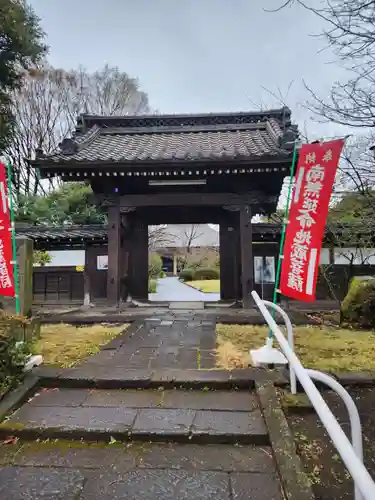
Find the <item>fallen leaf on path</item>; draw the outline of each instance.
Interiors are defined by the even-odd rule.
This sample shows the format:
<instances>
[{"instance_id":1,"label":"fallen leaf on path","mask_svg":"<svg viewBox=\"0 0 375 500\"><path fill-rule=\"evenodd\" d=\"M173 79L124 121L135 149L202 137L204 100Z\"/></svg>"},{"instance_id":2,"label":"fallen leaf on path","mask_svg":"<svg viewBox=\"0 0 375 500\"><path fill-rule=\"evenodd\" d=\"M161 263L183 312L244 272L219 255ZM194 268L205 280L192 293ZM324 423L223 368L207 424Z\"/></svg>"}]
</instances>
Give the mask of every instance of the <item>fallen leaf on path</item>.
<instances>
[{"instance_id":1,"label":"fallen leaf on path","mask_svg":"<svg viewBox=\"0 0 375 500\"><path fill-rule=\"evenodd\" d=\"M18 437L10 436L11 437L7 437L3 442L3 444L8 445L12 444L16 444L19 440L19 438Z\"/></svg>"}]
</instances>

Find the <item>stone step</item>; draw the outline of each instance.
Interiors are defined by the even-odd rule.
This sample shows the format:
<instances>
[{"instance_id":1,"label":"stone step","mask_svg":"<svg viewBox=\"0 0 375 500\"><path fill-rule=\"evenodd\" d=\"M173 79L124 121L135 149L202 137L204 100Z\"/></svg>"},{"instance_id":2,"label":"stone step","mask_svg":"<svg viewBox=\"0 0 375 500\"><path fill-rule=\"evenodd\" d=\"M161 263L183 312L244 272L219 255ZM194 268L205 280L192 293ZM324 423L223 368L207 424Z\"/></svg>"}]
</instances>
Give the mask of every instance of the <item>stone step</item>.
<instances>
[{"instance_id":1,"label":"stone step","mask_svg":"<svg viewBox=\"0 0 375 500\"><path fill-rule=\"evenodd\" d=\"M237 390L246 390L253 389L256 381L270 380L281 386L288 382L283 369L267 370L260 368L252 368L227 370L213 369L209 370L189 369L157 369L153 370L145 369L132 369L112 365L109 370L108 366L90 362L74 368L68 369L45 367L41 366L33 370L33 374L39 378L42 387L74 388L87 389L91 388L106 389L157 389L161 386L165 389L226 390L232 389ZM102 362L108 364L108 359Z\"/></svg>"},{"instance_id":2,"label":"stone step","mask_svg":"<svg viewBox=\"0 0 375 500\"><path fill-rule=\"evenodd\" d=\"M54 388L38 393L0 425L0 436L14 435L26 439L44 438L63 439L79 439L108 441L113 438L121 440L192 442L231 444L235 443L269 445L268 434L256 394L251 392L160 390L111 390L58 389Z\"/></svg>"},{"instance_id":3,"label":"stone step","mask_svg":"<svg viewBox=\"0 0 375 500\"><path fill-rule=\"evenodd\" d=\"M179 301L173 302L172 300L169 304L169 309L172 310L182 311L185 310L193 311L198 310L203 310L205 307L205 303L202 301Z\"/></svg>"},{"instance_id":4,"label":"stone step","mask_svg":"<svg viewBox=\"0 0 375 500\"><path fill-rule=\"evenodd\" d=\"M261 500L281 500L283 496L271 449L265 446L204 445L167 443L116 443L109 445L58 441L60 442L20 443L15 446L0 447L0 499L5 500L15 500L22 498L56 498L89 500L101 500L127 498L134 500ZM25 492L34 492L30 497Z\"/></svg>"}]
</instances>

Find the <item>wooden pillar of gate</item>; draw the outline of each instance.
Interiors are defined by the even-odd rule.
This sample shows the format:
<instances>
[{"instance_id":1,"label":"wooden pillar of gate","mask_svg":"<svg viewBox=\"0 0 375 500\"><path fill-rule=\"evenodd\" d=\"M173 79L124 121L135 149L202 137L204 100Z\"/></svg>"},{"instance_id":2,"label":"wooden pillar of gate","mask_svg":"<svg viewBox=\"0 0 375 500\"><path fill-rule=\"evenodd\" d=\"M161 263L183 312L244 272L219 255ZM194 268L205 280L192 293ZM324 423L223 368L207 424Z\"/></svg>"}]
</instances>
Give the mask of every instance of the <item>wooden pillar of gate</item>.
<instances>
[{"instance_id":1,"label":"wooden pillar of gate","mask_svg":"<svg viewBox=\"0 0 375 500\"><path fill-rule=\"evenodd\" d=\"M219 234L220 246L220 296L221 300L232 300L236 299L235 280L236 280L235 257L236 250L235 245L234 234L235 230L233 226L230 222L226 221L220 224Z\"/></svg>"},{"instance_id":2,"label":"wooden pillar of gate","mask_svg":"<svg viewBox=\"0 0 375 500\"><path fill-rule=\"evenodd\" d=\"M121 217L119 204L108 208L108 259L107 282L107 300L110 305L118 305L120 298L120 286L121 264L120 260L121 256Z\"/></svg>"},{"instance_id":3,"label":"wooden pillar of gate","mask_svg":"<svg viewBox=\"0 0 375 500\"><path fill-rule=\"evenodd\" d=\"M237 301L242 301L242 288L241 277L242 273L241 262L241 251L240 234L239 215L239 211L233 214L232 231L232 235L231 235L233 247L233 255L234 263L233 268L234 296Z\"/></svg>"},{"instance_id":4,"label":"wooden pillar of gate","mask_svg":"<svg viewBox=\"0 0 375 500\"><path fill-rule=\"evenodd\" d=\"M125 213L121 213L120 244L119 272L120 288L120 302L126 302L129 296L132 295L131 290L130 256L132 245L132 237L133 233L132 226L131 213L127 212Z\"/></svg>"},{"instance_id":5,"label":"wooden pillar of gate","mask_svg":"<svg viewBox=\"0 0 375 500\"><path fill-rule=\"evenodd\" d=\"M144 300L148 300L148 226L137 213L135 215L133 222L133 226L131 242L130 264L131 270L131 294L135 299Z\"/></svg>"},{"instance_id":6,"label":"wooden pillar of gate","mask_svg":"<svg viewBox=\"0 0 375 500\"><path fill-rule=\"evenodd\" d=\"M92 302L92 274L95 269L93 266L93 260L90 255L90 245L86 243L85 246L85 259L83 275L84 279L84 306L89 306Z\"/></svg>"},{"instance_id":7,"label":"wooden pillar of gate","mask_svg":"<svg viewBox=\"0 0 375 500\"><path fill-rule=\"evenodd\" d=\"M239 219L241 258L241 276L242 294L243 308L248 309L252 307L253 301L251 296L251 292L254 288L254 276L252 242L252 227L251 222L252 214L250 205L243 205L240 209L240 215Z\"/></svg>"}]
</instances>

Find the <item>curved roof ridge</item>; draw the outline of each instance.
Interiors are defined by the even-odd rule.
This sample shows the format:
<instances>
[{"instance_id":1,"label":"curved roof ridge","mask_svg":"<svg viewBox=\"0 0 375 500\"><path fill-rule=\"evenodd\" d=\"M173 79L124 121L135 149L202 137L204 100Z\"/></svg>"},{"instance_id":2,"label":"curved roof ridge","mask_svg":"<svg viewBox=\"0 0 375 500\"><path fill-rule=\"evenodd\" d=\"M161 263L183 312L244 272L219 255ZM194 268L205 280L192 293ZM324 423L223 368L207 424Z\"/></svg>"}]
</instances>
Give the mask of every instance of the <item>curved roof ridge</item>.
<instances>
[{"instance_id":1,"label":"curved roof ridge","mask_svg":"<svg viewBox=\"0 0 375 500\"><path fill-rule=\"evenodd\" d=\"M214 113L169 114L141 115L110 116L85 114L80 115L77 120L77 126L87 129L95 125L102 127L119 127L124 126L128 128L137 127L183 126L206 125L225 125L232 124L264 122L270 119L278 120L282 124L287 126L290 121L291 114L291 110L286 107L274 109L255 111L245 111Z\"/></svg>"}]
</instances>

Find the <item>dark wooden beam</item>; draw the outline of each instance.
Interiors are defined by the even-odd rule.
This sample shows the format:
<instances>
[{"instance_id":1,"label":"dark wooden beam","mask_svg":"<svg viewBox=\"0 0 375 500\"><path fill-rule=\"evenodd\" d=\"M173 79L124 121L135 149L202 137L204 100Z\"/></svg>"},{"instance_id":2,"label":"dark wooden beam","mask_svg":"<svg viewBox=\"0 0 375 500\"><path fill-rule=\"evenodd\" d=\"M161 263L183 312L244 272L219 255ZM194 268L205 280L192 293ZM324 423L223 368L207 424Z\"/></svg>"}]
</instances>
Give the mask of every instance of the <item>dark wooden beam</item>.
<instances>
[{"instance_id":1,"label":"dark wooden beam","mask_svg":"<svg viewBox=\"0 0 375 500\"><path fill-rule=\"evenodd\" d=\"M206 223L219 224L224 220L230 219L230 214L220 207L203 207L199 206L193 207L188 207L170 206L168 207L153 207L152 209L144 208L138 208L136 211L148 225L171 224L204 224Z\"/></svg>"},{"instance_id":2,"label":"dark wooden beam","mask_svg":"<svg viewBox=\"0 0 375 500\"><path fill-rule=\"evenodd\" d=\"M251 296L251 292L254 288L254 272L253 263L252 240L252 228L251 221L252 215L250 206L245 205L241 207L240 214L240 223L241 269L242 299L244 308L248 309L252 307L253 301Z\"/></svg>"},{"instance_id":3,"label":"dark wooden beam","mask_svg":"<svg viewBox=\"0 0 375 500\"><path fill-rule=\"evenodd\" d=\"M119 206L115 206L108 207L108 263L107 286L107 299L110 304L117 305L120 299L120 270L121 262L120 264L121 246L121 215Z\"/></svg>"},{"instance_id":4,"label":"dark wooden beam","mask_svg":"<svg viewBox=\"0 0 375 500\"><path fill-rule=\"evenodd\" d=\"M239 302L242 298L242 288L241 277L242 273L241 260L241 247L240 232L239 217L239 213L235 213L236 218L232 221L231 226L233 230L232 233L232 238L234 249L234 281L235 297Z\"/></svg>"},{"instance_id":5,"label":"dark wooden beam","mask_svg":"<svg viewBox=\"0 0 375 500\"><path fill-rule=\"evenodd\" d=\"M89 245L85 244L85 253L84 276L84 306L89 306L91 303L91 276L92 272L91 267L91 262L89 248L88 250Z\"/></svg>"},{"instance_id":6,"label":"dark wooden beam","mask_svg":"<svg viewBox=\"0 0 375 500\"><path fill-rule=\"evenodd\" d=\"M120 297L121 301L126 301L130 292L130 268L129 268L131 248L131 242L133 235L133 229L131 226L131 214L121 214L121 221L120 244L120 260L119 264L120 268Z\"/></svg>"},{"instance_id":7,"label":"dark wooden beam","mask_svg":"<svg viewBox=\"0 0 375 500\"><path fill-rule=\"evenodd\" d=\"M226 222L220 225L219 233L220 243L220 295L222 300L231 300L236 299L235 282L235 241L233 237L234 228L229 226Z\"/></svg>"},{"instance_id":8,"label":"dark wooden beam","mask_svg":"<svg viewBox=\"0 0 375 500\"><path fill-rule=\"evenodd\" d=\"M131 242L130 265L130 271L131 275L130 279L131 285L131 290L130 290L132 297L142 300L148 300L148 227L142 219L138 217L134 217L133 224L133 232Z\"/></svg>"},{"instance_id":9,"label":"dark wooden beam","mask_svg":"<svg viewBox=\"0 0 375 500\"><path fill-rule=\"evenodd\" d=\"M97 199L102 206L112 206L117 203L122 207L131 207L135 208L142 207L189 206L233 206L264 204L267 200L267 195L261 192L256 192L239 194L233 193L211 193L185 192L183 193L161 193L125 195L120 196L115 194L111 195L98 194Z\"/></svg>"}]
</instances>

